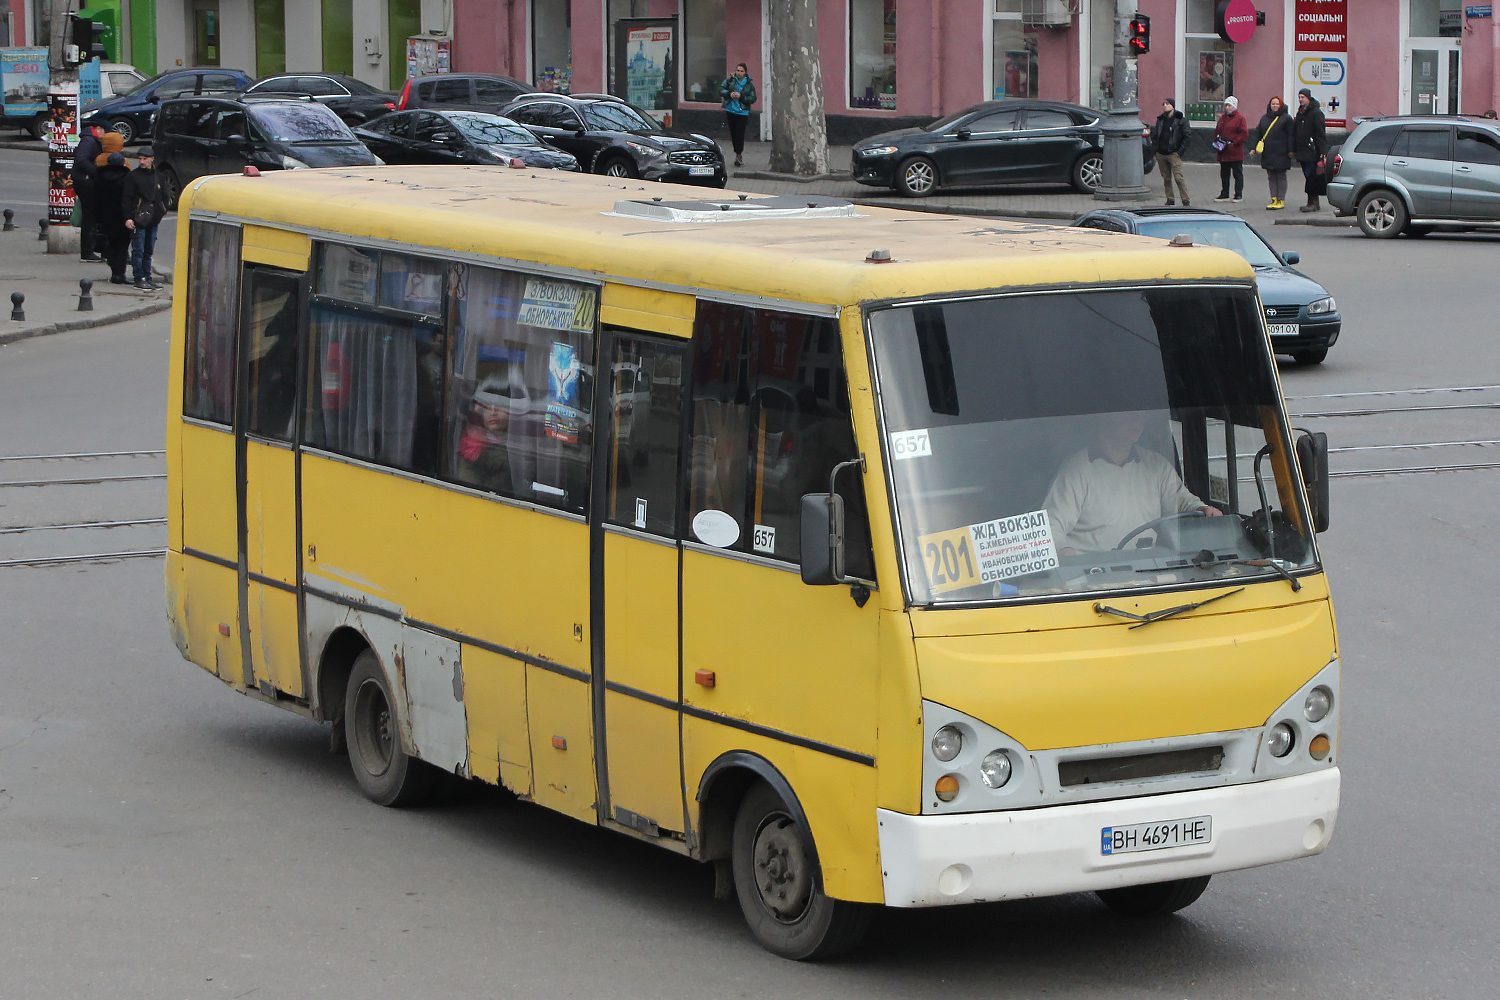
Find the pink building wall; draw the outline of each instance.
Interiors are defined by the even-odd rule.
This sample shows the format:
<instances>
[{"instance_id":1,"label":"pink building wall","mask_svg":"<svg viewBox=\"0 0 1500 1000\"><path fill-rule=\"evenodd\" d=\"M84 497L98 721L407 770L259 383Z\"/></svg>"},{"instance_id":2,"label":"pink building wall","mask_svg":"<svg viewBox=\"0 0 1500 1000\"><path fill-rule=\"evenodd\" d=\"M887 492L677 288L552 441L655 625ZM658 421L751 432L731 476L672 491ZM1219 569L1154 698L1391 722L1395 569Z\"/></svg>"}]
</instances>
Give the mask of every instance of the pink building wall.
<instances>
[{"instance_id":1,"label":"pink building wall","mask_svg":"<svg viewBox=\"0 0 1500 1000\"><path fill-rule=\"evenodd\" d=\"M1149 123L1161 113L1161 103L1164 98L1176 96L1176 39L1177 29L1175 0L1139 0L1138 10L1151 18L1151 51L1138 59L1138 102L1142 119ZM1183 110L1179 102L1178 111Z\"/></svg>"},{"instance_id":2,"label":"pink building wall","mask_svg":"<svg viewBox=\"0 0 1500 1000\"><path fill-rule=\"evenodd\" d=\"M1461 51L1462 70L1461 112L1480 115L1489 109L1500 110L1500 18L1466 20Z\"/></svg>"},{"instance_id":3,"label":"pink building wall","mask_svg":"<svg viewBox=\"0 0 1500 1000\"><path fill-rule=\"evenodd\" d=\"M1283 93L1286 83L1284 71L1286 33L1290 29L1283 5L1267 3L1265 9L1267 24L1258 27L1250 41L1235 46L1234 71L1234 95L1240 100L1240 110L1252 126L1259 120L1272 96L1280 96L1295 106L1293 95Z\"/></svg>"},{"instance_id":4,"label":"pink building wall","mask_svg":"<svg viewBox=\"0 0 1500 1000\"><path fill-rule=\"evenodd\" d=\"M1397 3L1372 4L1367 1L1362 3L1350 3L1348 17L1348 94L1349 104L1345 118L1400 114L1400 76L1404 65L1400 41L1402 26ZM1295 101L1295 91L1288 98Z\"/></svg>"}]
</instances>

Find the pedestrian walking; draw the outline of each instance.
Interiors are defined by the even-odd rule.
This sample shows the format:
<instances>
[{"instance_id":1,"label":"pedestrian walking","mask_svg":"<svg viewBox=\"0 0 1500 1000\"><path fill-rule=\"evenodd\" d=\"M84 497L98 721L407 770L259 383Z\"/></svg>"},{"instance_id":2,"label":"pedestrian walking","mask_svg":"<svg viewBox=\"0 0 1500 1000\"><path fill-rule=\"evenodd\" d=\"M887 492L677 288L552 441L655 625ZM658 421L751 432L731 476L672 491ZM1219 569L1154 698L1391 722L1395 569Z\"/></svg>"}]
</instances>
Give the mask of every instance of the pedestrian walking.
<instances>
[{"instance_id":1,"label":"pedestrian walking","mask_svg":"<svg viewBox=\"0 0 1500 1000\"><path fill-rule=\"evenodd\" d=\"M108 263L111 272L110 283L127 284L126 272L131 242L131 230L126 226L125 188L131 172L122 153L115 152L107 155L104 165L98 167L95 182L97 198L97 216L100 233L103 239L104 258Z\"/></svg>"},{"instance_id":2,"label":"pedestrian walking","mask_svg":"<svg viewBox=\"0 0 1500 1000\"><path fill-rule=\"evenodd\" d=\"M1245 145L1249 135L1248 123L1238 108L1238 98L1229 95L1224 102L1224 110L1216 123L1215 136L1212 142L1220 166L1221 190L1216 202L1232 201L1237 204L1243 202ZM1232 198L1230 191L1231 176L1234 183Z\"/></svg>"},{"instance_id":3,"label":"pedestrian walking","mask_svg":"<svg viewBox=\"0 0 1500 1000\"><path fill-rule=\"evenodd\" d=\"M96 159L102 151L100 138L102 131L98 126L88 126L83 129L75 154L71 174L74 195L80 211L80 260L91 262L101 260L94 247L94 231L97 201L94 182L97 174Z\"/></svg>"},{"instance_id":4,"label":"pedestrian walking","mask_svg":"<svg viewBox=\"0 0 1500 1000\"><path fill-rule=\"evenodd\" d=\"M743 153L750 108L757 98L754 82L749 75L746 63L738 63L735 68L733 74L721 84L721 95L735 156L735 166L743 166Z\"/></svg>"},{"instance_id":5,"label":"pedestrian walking","mask_svg":"<svg viewBox=\"0 0 1500 1000\"><path fill-rule=\"evenodd\" d=\"M1176 109L1175 100L1168 98L1162 101L1162 110L1152 129L1152 144L1155 154L1157 167L1162 177L1167 205L1175 204L1172 186L1174 179L1184 207L1191 204L1182 168L1181 152L1186 147L1190 133L1185 116Z\"/></svg>"},{"instance_id":6,"label":"pedestrian walking","mask_svg":"<svg viewBox=\"0 0 1500 1000\"><path fill-rule=\"evenodd\" d=\"M1280 96L1273 96L1268 103L1266 111L1252 133L1256 143L1255 150L1261 157L1261 166L1266 171L1270 193L1270 201L1266 207L1270 210L1284 209L1287 189L1287 173L1292 163L1291 152L1293 126L1290 114Z\"/></svg>"},{"instance_id":7,"label":"pedestrian walking","mask_svg":"<svg viewBox=\"0 0 1500 1000\"><path fill-rule=\"evenodd\" d=\"M1296 113L1293 124L1293 155L1300 165L1305 179L1306 204L1299 209L1303 212L1315 212L1321 209L1319 198L1326 188L1326 177L1323 173L1323 159L1329 147L1326 135L1325 116L1318 101L1312 97L1310 89L1302 88L1298 95L1299 109Z\"/></svg>"},{"instance_id":8,"label":"pedestrian walking","mask_svg":"<svg viewBox=\"0 0 1500 1000\"><path fill-rule=\"evenodd\" d=\"M166 211L160 176L154 168L154 149L147 144L138 151L139 165L125 181L124 198L125 226L132 231L130 257L135 287L144 290L155 290L163 287L153 282L151 276L152 255L157 237L158 226Z\"/></svg>"}]
</instances>

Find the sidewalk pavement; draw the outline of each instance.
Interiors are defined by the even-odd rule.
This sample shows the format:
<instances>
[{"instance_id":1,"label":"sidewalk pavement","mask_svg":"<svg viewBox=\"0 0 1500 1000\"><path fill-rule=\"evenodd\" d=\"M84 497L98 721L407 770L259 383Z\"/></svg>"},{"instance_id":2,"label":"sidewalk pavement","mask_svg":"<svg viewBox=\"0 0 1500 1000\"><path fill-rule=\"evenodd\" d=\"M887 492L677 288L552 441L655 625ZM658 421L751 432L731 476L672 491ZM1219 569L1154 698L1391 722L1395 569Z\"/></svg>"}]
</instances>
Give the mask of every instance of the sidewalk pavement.
<instances>
[{"instance_id":1,"label":"sidewalk pavement","mask_svg":"<svg viewBox=\"0 0 1500 1000\"><path fill-rule=\"evenodd\" d=\"M744 168L730 168L729 190L778 195L813 194L847 198L862 205L951 214L1051 220L1068 223L1087 212L1104 208L1164 204L1160 174L1154 171L1145 177L1151 193L1137 201L1105 202L1060 185L943 189L926 198L904 198L892 190L856 184L849 173L851 147L829 147L830 173L811 180L769 171L770 142L747 142ZM1245 199L1241 204L1217 203L1212 199L1219 193L1219 169L1216 163L1184 163L1184 174L1193 206L1230 212L1263 229L1275 225L1352 226L1353 218L1335 218L1325 199L1318 213L1300 213L1296 207L1304 202L1300 171L1289 174L1288 209L1268 211L1269 193L1266 174L1258 165L1245 165ZM726 150L726 162L732 162L733 150Z\"/></svg>"},{"instance_id":2,"label":"sidewalk pavement","mask_svg":"<svg viewBox=\"0 0 1500 1000\"><path fill-rule=\"evenodd\" d=\"M76 254L47 254L47 243L39 240L36 226L18 226L13 232L0 232L0 345L47 334L112 324L166 310L171 307L170 256L167 270L154 268L158 281L168 286L157 292L139 291L131 285L116 285L109 283L110 271L105 263L82 262ZM92 279L92 311L78 311L81 279ZM11 320L13 292L24 294L24 320ZM157 254L173 245L167 240L158 241Z\"/></svg>"}]
</instances>

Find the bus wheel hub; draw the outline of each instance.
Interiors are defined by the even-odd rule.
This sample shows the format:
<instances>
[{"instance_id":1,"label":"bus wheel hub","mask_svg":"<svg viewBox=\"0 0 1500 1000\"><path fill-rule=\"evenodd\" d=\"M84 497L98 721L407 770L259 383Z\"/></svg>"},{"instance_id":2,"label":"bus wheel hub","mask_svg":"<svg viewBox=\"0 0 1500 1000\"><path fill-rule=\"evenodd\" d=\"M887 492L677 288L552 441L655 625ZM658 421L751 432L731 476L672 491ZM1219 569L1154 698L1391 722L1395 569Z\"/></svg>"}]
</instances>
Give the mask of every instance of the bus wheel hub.
<instances>
[{"instance_id":1,"label":"bus wheel hub","mask_svg":"<svg viewBox=\"0 0 1500 1000\"><path fill-rule=\"evenodd\" d=\"M791 819L782 815L770 817L756 838L754 860L757 887L762 900L776 918L783 921L794 921L803 914L811 894L810 872L799 836Z\"/></svg>"}]
</instances>

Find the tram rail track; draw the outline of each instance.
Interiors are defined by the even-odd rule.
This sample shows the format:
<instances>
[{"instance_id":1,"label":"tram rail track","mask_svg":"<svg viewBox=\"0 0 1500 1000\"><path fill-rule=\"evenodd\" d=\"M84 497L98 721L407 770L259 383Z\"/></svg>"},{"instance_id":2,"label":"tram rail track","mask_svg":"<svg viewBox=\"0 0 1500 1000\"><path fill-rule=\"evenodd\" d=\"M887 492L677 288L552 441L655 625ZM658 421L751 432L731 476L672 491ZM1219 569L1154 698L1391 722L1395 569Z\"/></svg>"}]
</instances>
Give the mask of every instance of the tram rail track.
<instances>
[{"instance_id":1,"label":"tram rail track","mask_svg":"<svg viewBox=\"0 0 1500 1000\"><path fill-rule=\"evenodd\" d=\"M153 511L103 510L96 503L97 494L64 488L165 481L165 472L138 470L144 461L148 469L166 455L163 448L0 455L0 469L34 473L29 478L0 479L0 494L15 499L0 506L16 509L11 516L17 523L0 523L0 538L7 539L11 551L0 556L0 569L119 561L163 556L165 548L154 543L161 537L155 532L166 524L166 518ZM115 550L103 550L95 534L101 531L126 532L126 544ZM34 475L41 469L24 469L27 464L60 466L61 475L44 477ZM139 494L107 494L110 507L122 502L140 504ZM84 466L104 464L97 474L82 474ZM26 540L36 535L49 541L33 547ZM38 497L23 502L22 496Z\"/></svg>"}]
</instances>

